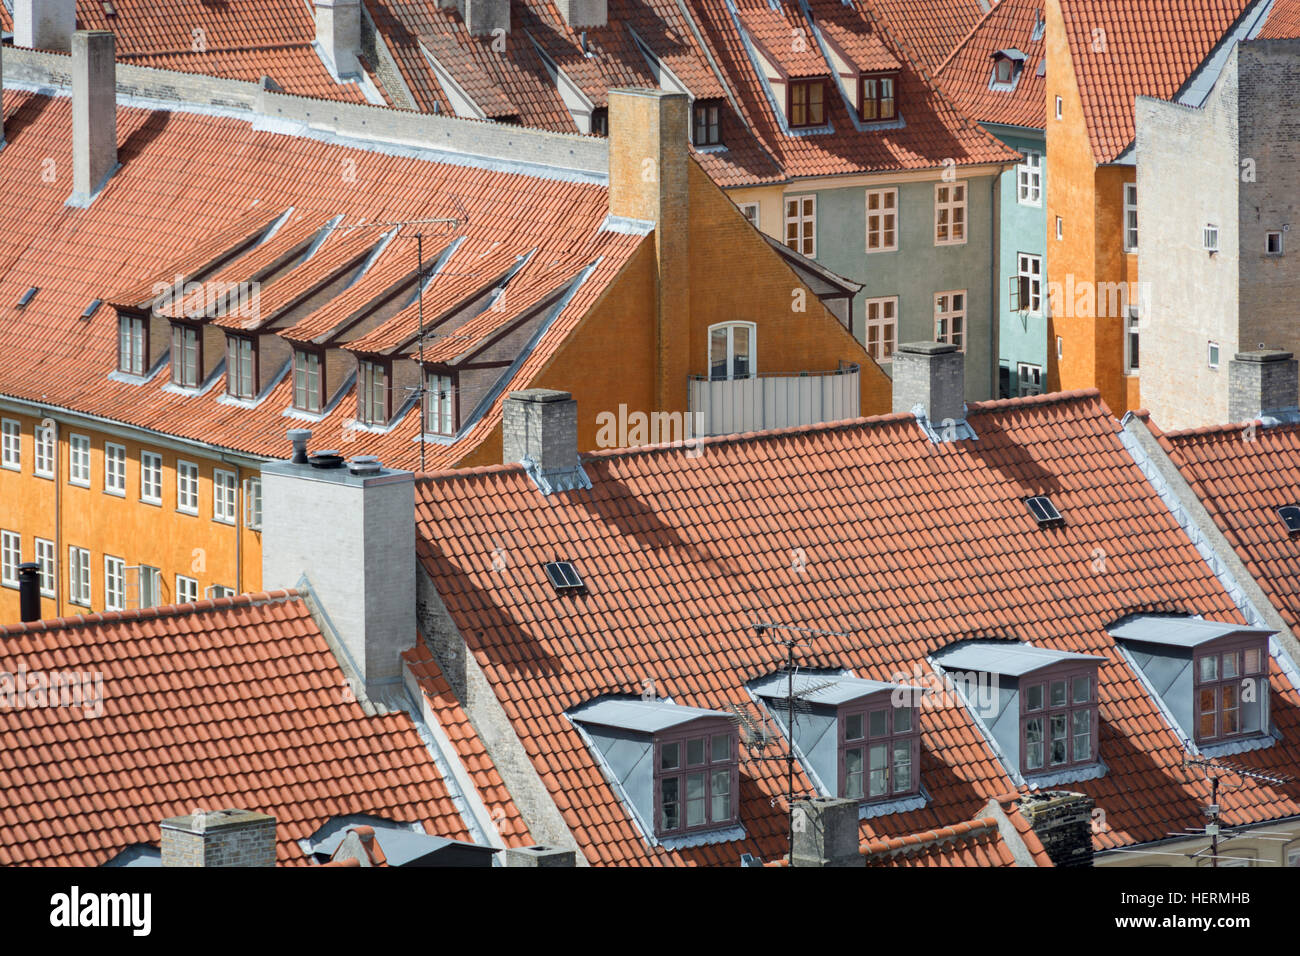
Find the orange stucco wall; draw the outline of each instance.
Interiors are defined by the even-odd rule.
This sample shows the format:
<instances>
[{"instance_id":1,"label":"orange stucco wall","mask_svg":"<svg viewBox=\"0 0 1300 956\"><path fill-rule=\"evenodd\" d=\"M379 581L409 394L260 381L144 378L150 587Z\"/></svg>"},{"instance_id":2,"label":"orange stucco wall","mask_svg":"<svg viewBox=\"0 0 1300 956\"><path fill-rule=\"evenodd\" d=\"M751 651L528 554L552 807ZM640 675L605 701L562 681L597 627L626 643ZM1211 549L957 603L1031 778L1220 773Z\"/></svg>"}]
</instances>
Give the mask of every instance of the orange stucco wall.
<instances>
[{"instance_id":1,"label":"orange stucco wall","mask_svg":"<svg viewBox=\"0 0 1300 956\"><path fill-rule=\"evenodd\" d=\"M261 534L243 527L242 483L250 471L209 457L156 447L65 422L57 422L58 462L54 479L35 476L35 431L41 419L5 411L2 417L21 422L21 471L0 469L0 528L21 534L23 561L36 561L36 537L55 542L57 598L42 597L42 618L65 616L104 610L104 555L122 558L127 566L146 565L160 569L160 604L173 603L177 574L197 579L199 599L210 584L242 591L261 590ZM237 527L213 520L213 468L237 472L240 491ZM87 608L69 602L69 548L75 546L90 551L91 606ZM199 466L198 516L177 512L176 462L179 458ZM147 504L140 500L140 463L142 450L163 456L162 505ZM104 491L104 447L106 441L126 447L126 492L124 498ZM69 483L69 434L90 437L91 465L89 488ZM18 590L0 586L0 625L19 620ZM242 574L236 574L236 535L240 538Z\"/></svg>"}]
</instances>

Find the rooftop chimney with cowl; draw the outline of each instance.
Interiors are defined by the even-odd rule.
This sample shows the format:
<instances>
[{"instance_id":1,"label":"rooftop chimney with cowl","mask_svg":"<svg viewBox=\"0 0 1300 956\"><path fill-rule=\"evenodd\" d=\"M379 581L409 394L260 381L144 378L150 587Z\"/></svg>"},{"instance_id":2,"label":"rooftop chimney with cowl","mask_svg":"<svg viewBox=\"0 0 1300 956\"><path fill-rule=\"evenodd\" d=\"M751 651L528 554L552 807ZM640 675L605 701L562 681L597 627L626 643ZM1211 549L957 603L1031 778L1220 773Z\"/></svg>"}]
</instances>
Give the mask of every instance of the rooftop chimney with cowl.
<instances>
[{"instance_id":1,"label":"rooftop chimney with cowl","mask_svg":"<svg viewBox=\"0 0 1300 956\"><path fill-rule=\"evenodd\" d=\"M358 457L347 463L339 453L318 451L305 462L280 461L264 464L261 472L263 513L262 540L263 588L294 588L305 582L326 634L335 636L343 656L339 662L363 681L372 697L376 686L398 682L402 676L400 654L414 645L416 630L416 579L414 477L411 472L385 468L374 458Z\"/></svg>"},{"instance_id":2,"label":"rooftop chimney with cowl","mask_svg":"<svg viewBox=\"0 0 1300 956\"><path fill-rule=\"evenodd\" d=\"M77 31L72 38L72 64L73 156L74 192L67 204L80 207L87 207L118 167L117 142L114 35L107 31Z\"/></svg>"},{"instance_id":3,"label":"rooftop chimney with cowl","mask_svg":"<svg viewBox=\"0 0 1300 956\"><path fill-rule=\"evenodd\" d=\"M40 620L41 616L41 602L39 578L39 565L34 562L26 562L18 565L18 574L20 597L20 620L25 623Z\"/></svg>"},{"instance_id":4,"label":"rooftop chimney with cowl","mask_svg":"<svg viewBox=\"0 0 1300 956\"><path fill-rule=\"evenodd\" d=\"M338 77L358 74L361 68L358 58L361 48L361 0L314 0L316 41L328 64Z\"/></svg>"},{"instance_id":5,"label":"rooftop chimney with cowl","mask_svg":"<svg viewBox=\"0 0 1300 956\"><path fill-rule=\"evenodd\" d=\"M1229 364L1229 422L1237 422L1266 418L1291 422L1300 417L1300 365L1290 352L1278 350L1262 350L1237 354Z\"/></svg>"},{"instance_id":6,"label":"rooftop chimney with cowl","mask_svg":"<svg viewBox=\"0 0 1300 956\"><path fill-rule=\"evenodd\" d=\"M510 392L503 409L502 435L504 463L522 462L529 474L544 494L591 487L580 461L577 444L577 403L568 392L541 388Z\"/></svg>"},{"instance_id":7,"label":"rooftop chimney with cowl","mask_svg":"<svg viewBox=\"0 0 1300 956\"><path fill-rule=\"evenodd\" d=\"M576 29L605 27L608 22L608 0L554 0L559 12L567 25Z\"/></svg>"},{"instance_id":8,"label":"rooftop chimney with cowl","mask_svg":"<svg viewBox=\"0 0 1300 956\"><path fill-rule=\"evenodd\" d=\"M895 414L916 414L928 433L936 440L966 437L964 390L964 358L957 345L937 342L921 342L899 345L893 358L892 409Z\"/></svg>"},{"instance_id":9,"label":"rooftop chimney with cowl","mask_svg":"<svg viewBox=\"0 0 1300 956\"><path fill-rule=\"evenodd\" d=\"M456 4L464 22L467 32L475 36L484 36L491 35L498 31L508 34L511 28L510 17L510 0L456 0Z\"/></svg>"},{"instance_id":10,"label":"rooftop chimney with cowl","mask_svg":"<svg viewBox=\"0 0 1300 956\"><path fill-rule=\"evenodd\" d=\"M68 52L71 48L71 42L76 23L75 0L15 0L12 8L14 46L43 50Z\"/></svg>"},{"instance_id":11,"label":"rooftop chimney with cowl","mask_svg":"<svg viewBox=\"0 0 1300 956\"><path fill-rule=\"evenodd\" d=\"M276 860L276 818L262 813L238 809L214 811L197 810L189 816L164 819L161 823L161 864L165 867L274 867Z\"/></svg>"}]
</instances>

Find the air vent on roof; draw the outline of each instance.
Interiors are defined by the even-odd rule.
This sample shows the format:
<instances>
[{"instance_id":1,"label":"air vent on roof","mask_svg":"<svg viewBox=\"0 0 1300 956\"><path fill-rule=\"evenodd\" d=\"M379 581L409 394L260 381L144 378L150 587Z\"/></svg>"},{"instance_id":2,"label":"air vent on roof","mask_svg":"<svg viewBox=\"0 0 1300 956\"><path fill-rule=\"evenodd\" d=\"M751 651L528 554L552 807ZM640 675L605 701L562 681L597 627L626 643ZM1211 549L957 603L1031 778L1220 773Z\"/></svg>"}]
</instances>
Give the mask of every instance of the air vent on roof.
<instances>
[{"instance_id":1,"label":"air vent on roof","mask_svg":"<svg viewBox=\"0 0 1300 956\"><path fill-rule=\"evenodd\" d=\"M334 469L344 467L344 458L335 450L322 450L310 455L308 460L311 467L322 469Z\"/></svg>"},{"instance_id":2,"label":"air vent on roof","mask_svg":"<svg viewBox=\"0 0 1300 956\"><path fill-rule=\"evenodd\" d=\"M17 308L23 308L29 304L29 303L39 290L35 285L29 288L22 294L17 302Z\"/></svg>"},{"instance_id":3,"label":"air vent on roof","mask_svg":"<svg viewBox=\"0 0 1300 956\"><path fill-rule=\"evenodd\" d=\"M1026 504L1030 512L1036 519L1040 527L1044 527L1063 524L1064 520L1061 514L1047 496L1033 496L1026 499Z\"/></svg>"},{"instance_id":4,"label":"air vent on roof","mask_svg":"<svg viewBox=\"0 0 1300 956\"><path fill-rule=\"evenodd\" d=\"M1300 506L1284 506L1277 509L1279 515L1283 521L1289 533L1294 534L1300 532Z\"/></svg>"},{"instance_id":5,"label":"air vent on roof","mask_svg":"<svg viewBox=\"0 0 1300 956\"><path fill-rule=\"evenodd\" d=\"M557 592L573 591L583 589L583 583L572 563L568 561L556 561L545 564L544 568L551 583Z\"/></svg>"},{"instance_id":6,"label":"air vent on roof","mask_svg":"<svg viewBox=\"0 0 1300 956\"><path fill-rule=\"evenodd\" d=\"M86 320L92 317L102 303L102 299L96 298L88 305L81 315L81 319Z\"/></svg>"}]
</instances>

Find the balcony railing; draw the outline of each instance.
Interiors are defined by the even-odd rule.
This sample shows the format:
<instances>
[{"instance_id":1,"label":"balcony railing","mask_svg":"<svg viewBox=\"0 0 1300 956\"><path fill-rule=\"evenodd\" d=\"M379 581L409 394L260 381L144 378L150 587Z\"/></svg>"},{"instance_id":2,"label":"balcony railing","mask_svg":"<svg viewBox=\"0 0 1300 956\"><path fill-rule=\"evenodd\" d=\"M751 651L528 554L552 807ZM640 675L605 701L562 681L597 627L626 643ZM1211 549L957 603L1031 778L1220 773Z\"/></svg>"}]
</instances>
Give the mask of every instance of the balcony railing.
<instances>
[{"instance_id":1,"label":"balcony railing","mask_svg":"<svg viewBox=\"0 0 1300 956\"><path fill-rule=\"evenodd\" d=\"M746 378L720 379L692 376L689 382L689 408L692 413L702 413L705 434L718 435L757 430L797 426L857 417L860 413L860 370L859 365L846 363L841 369L825 372L766 373Z\"/></svg>"}]
</instances>

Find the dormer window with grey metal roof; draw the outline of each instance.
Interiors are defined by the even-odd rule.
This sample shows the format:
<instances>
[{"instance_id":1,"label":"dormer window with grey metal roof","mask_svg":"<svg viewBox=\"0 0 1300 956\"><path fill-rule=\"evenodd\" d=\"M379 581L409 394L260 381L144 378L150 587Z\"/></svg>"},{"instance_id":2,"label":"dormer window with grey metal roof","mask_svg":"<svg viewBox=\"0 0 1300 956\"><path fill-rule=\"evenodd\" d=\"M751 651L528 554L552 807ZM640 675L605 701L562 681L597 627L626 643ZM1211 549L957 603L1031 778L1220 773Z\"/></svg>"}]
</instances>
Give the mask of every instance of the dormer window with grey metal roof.
<instances>
[{"instance_id":1,"label":"dormer window with grey metal roof","mask_svg":"<svg viewBox=\"0 0 1300 956\"><path fill-rule=\"evenodd\" d=\"M568 714L588 743L629 812L651 844L678 847L742 839L745 835L738 814L739 770L737 735L733 714L678 705L666 700L604 699L581 706Z\"/></svg>"},{"instance_id":2,"label":"dormer window with grey metal roof","mask_svg":"<svg viewBox=\"0 0 1300 956\"><path fill-rule=\"evenodd\" d=\"M862 801L862 818L918 808L925 804L920 777L920 714L921 689L840 674L778 673L751 683L750 690L762 700L773 720L793 746L806 773L824 795Z\"/></svg>"},{"instance_id":3,"label":"dormer window with grey metal roof","mask_svg":"<svg viewBox=\"0 0 1300 956\"><path fill-rule=\"evenodd\" d=\"M1045 787L1098 777L1105 773L1098 748L1098 676L1103 657L1057 651L1009 641L973 641L954 646L934 655L950 686L956 688L1011 772L1032 786Z\"/></svg>"},{"instance_id":4,"label":"dormer window with grey metal roof","mask_svg":"<svg viewBox=\"0 0 1300 956\"><path fill-rule=\"evenodd\" d=\"M1110 630L1171 722L1200 751L1212 756L1271 746L1268 671L1270 629L1196 619L1145 615L1134 618Z\"/></svg>"},{"instance_id":5,"label":"dormer window with grey metal roof","mask_svg":"<svg viewBox=\"0 0 1300 956\"><path fill-rule=\"evenodd\" d=\"M990 83L990 89L1014 89L1027 56L1020 50L1013 48L1007 48L995 52L991 55L994 62L993 73Z\"/></svg>"}]
</instances>

